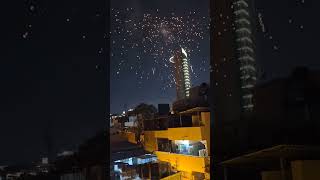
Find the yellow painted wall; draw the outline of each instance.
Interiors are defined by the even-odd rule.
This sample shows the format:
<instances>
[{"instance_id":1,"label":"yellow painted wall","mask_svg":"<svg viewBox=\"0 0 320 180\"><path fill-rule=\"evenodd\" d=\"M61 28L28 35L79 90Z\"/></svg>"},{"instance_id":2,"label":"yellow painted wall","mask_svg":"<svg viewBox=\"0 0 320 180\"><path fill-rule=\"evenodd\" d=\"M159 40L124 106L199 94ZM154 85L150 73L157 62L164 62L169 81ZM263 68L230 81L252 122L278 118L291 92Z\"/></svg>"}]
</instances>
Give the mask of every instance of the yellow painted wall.
<instances>
[{"instance_id":1,"label":"yellow painted wall","mask_svg":"<svg viewBox=\"0 0 320 180\"><path fill-rule=\"evenodd\" d=\"M128 140L128 142L132 143L137 144L136 140L135 139L135 133L130 132L126 132L126 136Z\"/></svg>"},{"instance_id":2,"label":"yellow painted wall","mask_svg":"<svg viewBox=\"0 0 320 180\"><path fill-rule=\"evenodd\" d=\"M187 172L181 172L181 180L209 180L210 178L210 174L207 175L209 176L205 176L203 173L204 177L202 176L200 177L198 176L193 173Z\"/></svg>"},{"instance_id":3,"label":"yellow painted wall","mask_svg":"<svg viewBox=\"0 0 320 180\"><path fill-rule=\"evenodd\" d=\"M183 128L169 128L168 131L168 139L173 140L196 140L194 141L204 140L203 134L202 133L202 129L204 129L204 127L185 127Z\"/></svg>"},{"instance_id":4,"label":"yellow painted wall","mask_svg":"<svg viewBox=\"0 0 320 180\"><path fill-rule=\"evenodd\" d=\"M157 131L153 131L155 132L155 137L158 138L167 138L171 140L204 140L204 136L203 136L202 132L206 132L204 131L204 127L182 127L180 128L168 128L168 130Z\"/></svg>"},{"instance_id":5,"label":"yellow painted wall","mask_svg":"<svg viewBox=\"0 0 320 180\"><path fill-rule=\"evenodd\" d=\"M210 135L211 123L210 112L201 112L201 117L202 121L204 124L204 128L201 129L205 140L207 140L207 144L208 154L210 157L210 142L211 144Z\"/></svg>"},{"instance_id":6,"label":"yellow painted wall","mask_svg":"<svg viewBox=\"0 0 320 180\"><path fill-rule=\"evenodd\" d=\"M156 151L155 153L160 161L169 162L171 165L172 166L179 171L192 172L198 172L205 173L206 165L206 158L202 157L190 156L186 155L176 154L165 152Z\"/></svg>"},{"instance_id":7,"label":"yellow painted wall","mask_svg":"<svg viewBox=\"0 0 320 180\"><path fill-rule=\"evenodd\" d=\"M205 173L205 179L207 180L208 179L209 180L210 178L210 173Z\"/></svg>"},{"instance_id":8,"label":"yellow painted wall","mask_svg":"<svg viewBox=\"0 0 320 180\"><path fill-rule=\"evenodd\" d=\"M193 141L207 140L208 146L209 148L210 146L210 112L201 112L201 120L204 124L204 126L198 127L186 127L172 128L168 128L168 130L154 131L155 133L155 137L158 138L167 138L171 140L195 140ZM196 119L197 119L198 115L197 117L192 117Z\"/></svg>"},{"instance_id":9,"label":"yellow painted wall","mask_svg":"<svg viewBox=\"0 0 320 180\"><path fill-rule=\"evenodd\" d=\"M181 179L184 180L192 180L193 179L192 174L191 172L181 172Z\"/></svg>"},{"instance_id":10,"label":"yellow painted wall","mask_svg":"<svg viewBox=\"0 0 320 180\"><path fill-rule=\"evenodd\" d=\"M281 180L281 172L279 171L263 171L262 173L261 171L262 180Z\"/></svg>"},{"instance_id":11,"label":"yellow painted wall","mask_svg":"<svg viewBox=\"0 0 320 180\"><path fill-rule=\"evenodd\" d=\"M294 180L320 180L320 161L318 160L298 160L300 161L295 161L291 162L292 178Z\"/></svg>"},{"instance_id":12,"label":"yellow painted wall","mask_svg":"<svg viewBox=\"0 0 320 180\"><path fill-rule=\"evenodd\" d=\"M201 125L200 116L196 115L192 115L192 122L193 126L197 126Z\"/></svg>"},{"instance_id":13,"label":"yellow painted wall","mask_svg":"<svg viewBox=\"0 0 320 180\"><path fill-rule=\"evenodd\" d=\"M168 138L168 130L161 130L159 131L154 131L155 133L155 137L158 138Z\"/></svg>"},{"instance_id":14,"label":"yellow painted wall","mask_svg":"<svg viewBox=\"0 0 320 180\"><path fill-rule=\"evenodd\" d=\"M144 149L147 151L152 152L157 150L157 141L155 135L155 131L145 131L144 134Z\"/></svg>"}]
</instances>

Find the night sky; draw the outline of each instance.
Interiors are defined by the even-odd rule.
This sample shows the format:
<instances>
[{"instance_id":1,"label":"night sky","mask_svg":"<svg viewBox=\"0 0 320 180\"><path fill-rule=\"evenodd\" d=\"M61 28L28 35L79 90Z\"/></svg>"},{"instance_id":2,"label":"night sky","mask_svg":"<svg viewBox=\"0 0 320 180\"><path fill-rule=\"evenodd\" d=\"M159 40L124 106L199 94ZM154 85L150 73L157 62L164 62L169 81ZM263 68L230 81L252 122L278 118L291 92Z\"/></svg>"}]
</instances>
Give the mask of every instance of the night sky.
<instances>
[{"instance_id":1,"label":"night sky","mask_svg":"<svg viewBox=\"0 0 320 180\"><path fill-rule=\"evenodd\" d=\"M318 52L320 35L319 32L319 24L315 20L319 18L318 9L320 2L312 0L283 0L279 1L275 0L260 0L255 3L257 12L256 19L258 25L257 50L258 55L257 62L260 72L265 72L265 80L286 76L297 66L305 66L314 69L319 69L320 67L319 53Z\"/></svg>"},{"instance_id":2,"label":"night sky","mask_svg":"<svg viewBox=\"0 0 320 180\"><path fill-rule=\"evenodd\" d=\"M209 1L198 2L193 0L181 1L182 0L170 1L157 0L155 1L121 1L111 0L111 40L110 44L111 50L111 55L110 64L111 68L110 81L111 88L110 95L110 107L112 113L119 113L130 108L134 108L138 104L143 102L156 105L160 103L171 103L176 99L175 82L172 63L169 60L175 50L180 47L184 48L188 52L191 68L191 80L193 85L199 85L203 82L209 83L209 57L210 53L209 36Z\"/></svg>"},{"instance_id":3,"label":"night sky","mask_svg":"<svg viewBox=\"0 0 320 180\"><path fill-rule=\"evenodd\" d=\"M79 0L57 1L49 1L26 0L22 1L7 1L2 3L1 18L1 27L0 80L1 84L0 99L0 140L1 144L0 153L0 165L23 163L29 163L47 155L47 148L51 147L52 155L65 150L74 150L78 144L84 141L106 126L107 108L107 90L106 55L105 51L107 43L106 22L106 16L107 10L105 1L83 1Z\"/></svg>"},{"instance_id":4,"label":"night sky","mask_svg":"<svg viewBox=\"0 0 320 180\"><path fill-rule=\"evenodd\" d=\"M159 39L157 34L161 37L166 36L166 32L171 30L168 28L163 31L160 24L164 17L182 17L184 25L188 26L187 20L193 18L202 25L208 23L208 16L208 0L197 1L193 0L157 1L138 0L140 1L113 0L111 4L111 57L110 61L111 69L110 76L111 92L111 112L118 113L126 109L132 108L140 102L145 102L154 104L161 103L172 103L175 98L175 90L172 81L169 63L166 63L170 57L171 46L167 46L164 39ZM255 11L254 20L256 23L257 34L256 38L257 52L257 64L259 80L264 81L289 75L296 66L306 66L314 69L318 69L320 65L317 52L319 35L319 26L316 22L317 12L320 3L318 1L304 0L286 0L282 1L272 0L260 0L255 2ZM192 84L197 85L203 82L208 82L209 58L210 49L209 44L209 34L203 33L201 38L194 36L185 36L186 31L178 35L173 33L176 38L184 40L195 40L190 43L179 43L175 42L171 44L180 44L189 50L191 64L194 71L192 75ZM158 17L156 28L138 28L132 32L134 28L133 24L143 21L142 25L149 24L148 17L150 17L154 20ZM154 32L151 42L141 43L150 32ZM163 52L156 55L152 55L156 51L164 47ZM195 31L202 32L202 27L196 26ZM138 47L134 47L135 42L139 43ZM153 48L153 42L156 42L156 48ZM192 16L188 13L192 12ZM145 19L145 15L149 15Z\"/></svg>"}]
</instances>

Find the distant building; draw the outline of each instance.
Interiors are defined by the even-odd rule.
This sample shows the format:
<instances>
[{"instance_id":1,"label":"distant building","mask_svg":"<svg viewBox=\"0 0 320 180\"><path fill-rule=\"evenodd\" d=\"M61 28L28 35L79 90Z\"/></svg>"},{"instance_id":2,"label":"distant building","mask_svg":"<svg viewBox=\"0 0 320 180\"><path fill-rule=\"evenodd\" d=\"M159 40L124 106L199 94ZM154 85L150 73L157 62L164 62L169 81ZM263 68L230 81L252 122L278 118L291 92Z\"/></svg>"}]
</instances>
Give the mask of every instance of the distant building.
<instances>
[{"instance_id":1,"label":"distant building","mask_svg":"<svg viewBox=\"0 0 320 180\"><path fill-rule=\"evenodd\" d=\"M228 179L254 179L256 173L263 171L261 175L265 180L274 179L300 180L309 179L320 179L316 176L319 169L319 151L320 125L319 121L320 117L320 71L312 71L304 67L300 67L295 69L290 76L276 79L257 85L253 90L255 110L253 118L247 122L247 127L246 131L241 131L240 125L230 123L226 126L228 131L224 135L220 135L221 140L225 146L234 147L239 144L247 143L245 151L234 148L227 151L234 156L229 156L229 160L225 161L224 163L228 169ZM244 167L251 163L255 164L249 173L246 169L233 170L236 167ZM237 137L244 134L248 141L239 141ZM254 152L249 154L246 152Z\"/></svg>"},{"instance_id":2,"label":"distant building","mask_svg":"<svg viewBox=\"0 0 320 180\"><path fill-rule=\"evenodd\" d=\"M190 72L190 67L187 52L185 51L186 50L182 48L177 50L176 49L174 56L170 58L170 62L173 64L174 70L174 79L176 86L177 98L178 100L183 99L190 96L191 81Z\"/></svg>"},{"instance_id":3,"label":"distant building","mask_svg":"<svg viewBox=\"0 0 320 180\"><path fill-rule=\"evenodd\" d=\"M202 85L192 87L190 90L190 96L187 98L181 99L174 102L173 103L172 108L173 112L178 112L183 111L196 107L208 107L209 105L209 99L208 99L210 91L210 87L208 84L204 83L200 84Z\"/></svg>"},{"instance_id":4,"label":"distant building","mask_svg":"<svg viewBox=\"0 0 320 180\"><path fill-rule=\"evenodd\" d=\"M250 124L251 143L253 147L269 146L279 144L309 144L320 145L315 139L320 138L320 124L318 121L320 117L320 71L311 71L305 68L296 68L290 77L275 79L266 83L257 86L254 92L256 108L255 119Z\"/></svg>"},{"instance_id":5,"label":"distant building","mask_svg":"<svg viewBox=\"0 0 320 180\"><path fill-rule=\"evenodd\" d=\"M211 78L213 81L211 88L212 97L210 101L214 112L213 117L215 119L213 127L214 141L219 144L215 144L215 161L219 162L226 158L247 150L248 140L247 134L248 128L248 122L252 120L255 108L253 91L257 81L256 64L256 45L255 40L256 28L254 18L255 14L254 9L253 0L229 0L219 1L211 1L210 16L213 21L212 24L211 45L212 49L211 54L212 63ZM214 178L220 179L218 176Z\"/></svg>"},{"instance_id":6,"label":"distant building","mask_svg":"<svg viewBox=\"0 0 320 180\"><path fill-rule=\"evenodd\" d=\"M159 116L168 115L170 112L170 105L168 104L158 104L158 114Z\"/></svg>"},{"instance_id":7,"label":"distant building","mask_svg":"<svg viewBox=\"0 0 320 180\"><path fill-rule=\"evenodd\" d=\"M60 180L106 180L107 158L108 154L106 153L108 148L107 141L106 131L102 131L97 134L93 137L89 139L84 143L79 146L77 153L65 153L69 155L58 156L55 162L55 172L59 177Z\"/></svg>"},{"instance_id":8,"label":"distant building","mask_svg":"<svg viewBox=\"0 0 320 180\"><path fill-rule=\"evenodd\" d=\"M137 116L135 115L132 115L128 116L128 121L124 123L125 127L136 127L137 125L137 121L136 123L137 119Z\"/></svg>"},{"instance_id":9,"label":"distant building","mask_svg":"<svg viewBox=\"0 0 320 180\"><path fill-rule=\"evenodd\" d=\"M311 180L320 179L320 160L319 162L320 146L289 145L276 145L278 146L269 147L265 149L261 149L248 154L242 154L242 155L228 160L221 163L224 168L224 180L236 180L240 179L259 180L257 179L266 180ZM233 174L235 172L245 172L241 176Z\"/></svg>"},{"instance_id":10,"label":"distant building","mask_svg":"<svg viewBox=\"0 0 320 180\"><path fill-rule=\"evenodd\" d=\"M256 69L255 36L255 27L253 17L254 11L253 2L250 0L227 0L223 1L212 1L213 7L212 12L214 29L212 38L213 56L213 63L214 94L217 111L216 113L225 121L231 121L239 119L242 113L251 112L254 107L252 90L256 83L257 77ZM230 111L234 111L231 114Z\"/></svg>"}]
</instances>

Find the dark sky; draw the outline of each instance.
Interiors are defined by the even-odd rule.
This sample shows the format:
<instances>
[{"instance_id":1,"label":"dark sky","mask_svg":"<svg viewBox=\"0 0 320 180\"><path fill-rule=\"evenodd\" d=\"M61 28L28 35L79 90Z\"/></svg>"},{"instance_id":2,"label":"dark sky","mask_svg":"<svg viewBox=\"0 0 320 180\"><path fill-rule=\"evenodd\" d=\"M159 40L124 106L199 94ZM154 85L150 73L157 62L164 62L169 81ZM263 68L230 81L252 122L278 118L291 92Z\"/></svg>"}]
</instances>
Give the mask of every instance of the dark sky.
<instances>
[{"instance_id":1,"label":"dark sky","mask_svg":"<svg viewBox=\"0 0 320 180\"><path fill-rule=\"evenodd\" d=\"M111 56L110 63L111 67L110 82L111 86L110 97L111 113L119 113L130 108L134 108L138 104L143 102L156 105L160 103L171 103L175 100L176 96L172 70L172 64L168 61L172 55L172 50L180 46L188 52L190 63L192 67L191 74L192 85L199 85L203 82L209 83L209 57L210 53L209 48L209 1L203 1L200 3L194 0L180 0L170 1L166 0L144 1L138 1L112 0L111 3Z\"/></svg>"},{"instance_id":2,"label":"dark sky","mask_svg":"<svg viewBox=\"0 0 320 180\"><path fill-rule=\"evenodd\" d=\"M316 22L319 17L318 10L320 3L319 1L311 0L260 0L255 3L257 11L257 21L259 22L259 13L265 28L265 33L261 32L262 29L259 23L260 32L258 35L258 65L266 74L267 79L276 78L280 76L286 76L297 66L306 66L313 69L320 69L319 52L319 30L320 25Z\"/></svg>"},{"instance_id":3,"label":"dark sky","mask_svg":"<svg viewBox=\"0 0 320 180\"><path fill-rule=\"evenodd\" d=\"M107 42L106 35L106 2L101 0L91 1L77 0L59 1L49 1L26 0L22 1L7 1L2 3L1 20L0 84L1 82L0 99L0 140L1 144L0 153L0 165L31 162L39 159L47 153L48 141L51 145L53 154L63 150L70 150L75 149L76 145L82 142L106 126L107 87L106 57L105 50Z\"/></svg>"},{"instance_id":4,"label":"dark sky","mask_svg":"<svg viewBox=\"0 0 320 180\"><path fill-rule=\"evenodd\" d=\"M254 19L257 24L257 64L260 75L264 74L262 81L285 76L286 76L297 66L306 66L318 70L320 65L318 57L319 24L315 21L319 16L317 13L320 2L312 0L260 0L255 2L255 10ZM171 103L175 97L175 91L173 87L162 90L169 83L163 83L163 78L170 73L162 67L158 68L165 72L159 76L151 77L145 74L152 72L154 65L152 57L148 53L140 56L139 51L151 48L128 48L125 46L122 50L121 45L128 44L130 37L124 40L119 38L111 32L111 39L115 39L115 44L111 43L111 52L115 54L110 58L111 64L111 112L121 112L126 108L130 108L140 102L146 102L155 104L164 102ZM120 20L114 23L111 21L111 27L118 27L122 19L135 21L145 14L150 13L152 17L159 17L170 16L173 10L176 16L181 16L186 17L189 11L197 11L192 17L197 18L204 16L208 16L208 1L185 0L165 1L161 0L153 1L141 0L137 1L113 0L111 5L114 9L110 19L115 20L114 14L120 11ZM197 77L193 74L192 81L193 86L208 80L207 72L200 69L203 64L208 66L209 48L209 35L204 35L204 40L200 40L192 37L187 37L184 39L196 39L195 42L200 42L201 53L192 52L190 60L195 70ZM139 64L135 55L139 53L139 57L143 62L142 67L136 68ZM169 54L162 54L160 58L168 59ZM130 13L125 12L126 7L133 8L133 12L129 9ZM142 36L134 36L135 40L141 41ZM127 37L124 33L120 33L120 37ZM133 70L129 68L134 62ZM121 14L130 14L122 17ZM141 33L145 36L145 31ZM123 51L123 55L118 54ZM145 73L141 76L140 72ZM179 37L183 39L184 35Z\"/></svg>"}]
</instances>

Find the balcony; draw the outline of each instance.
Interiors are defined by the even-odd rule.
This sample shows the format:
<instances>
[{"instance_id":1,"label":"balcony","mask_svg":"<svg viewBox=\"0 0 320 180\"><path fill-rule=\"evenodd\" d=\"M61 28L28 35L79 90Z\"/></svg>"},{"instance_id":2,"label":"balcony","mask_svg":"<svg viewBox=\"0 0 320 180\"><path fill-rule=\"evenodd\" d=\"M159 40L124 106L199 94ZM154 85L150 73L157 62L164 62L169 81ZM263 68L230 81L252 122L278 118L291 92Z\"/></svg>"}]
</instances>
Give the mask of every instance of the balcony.
<instances>
[{"instance_id":1,"label":"balcony","mask_svg":"<svg viewBox=\"0 0 320 180\"><path fill-rule=\"evenodd\" d=\"M160 179L163 180L181 180L182 179L181 175L182 177L182 173L180 172L178 173L177 173L173 175Z\"/></svg>"},{"instance_id":2,"label":"balcony","mask_svg":"<svg viewBox=\"0 0 320 180\"><path fill-rule=\"evenodd\" d=\"M156 131L155 132L155 137L158 138L166 138L170 140L194 140L196 141L205 140L205 127L181 127L179 128L168 128L168 130Z\"/></svg>"},{"instance_id":3,"label":"balcony","mask_svg":"<svg viewBox=\"0 0 320 180\"><path fill-rule=\"evenodd\" d=\"M191 172L190 173L194 172L205 173L209 172L209 168L210 164L209 165L210 159L209 157L201 157L185 155L169 153L170 152L164 152L156 151L155 154L156 154L159 161L169 162L173 168L174 167L177 171Z\"/></svg>"}]
</instances>

